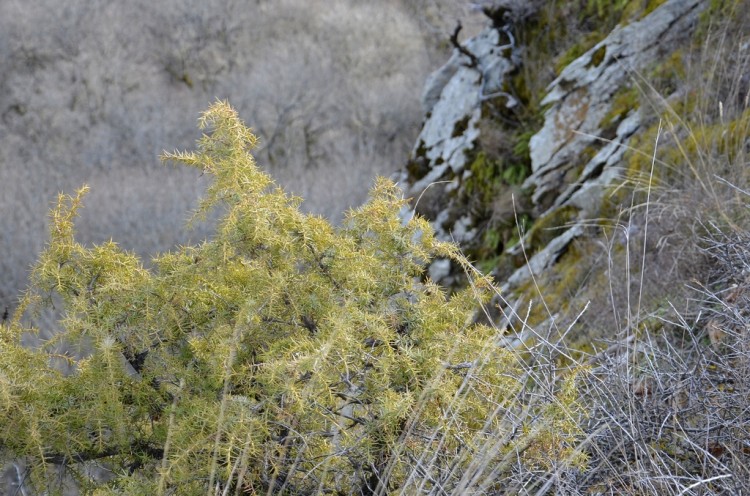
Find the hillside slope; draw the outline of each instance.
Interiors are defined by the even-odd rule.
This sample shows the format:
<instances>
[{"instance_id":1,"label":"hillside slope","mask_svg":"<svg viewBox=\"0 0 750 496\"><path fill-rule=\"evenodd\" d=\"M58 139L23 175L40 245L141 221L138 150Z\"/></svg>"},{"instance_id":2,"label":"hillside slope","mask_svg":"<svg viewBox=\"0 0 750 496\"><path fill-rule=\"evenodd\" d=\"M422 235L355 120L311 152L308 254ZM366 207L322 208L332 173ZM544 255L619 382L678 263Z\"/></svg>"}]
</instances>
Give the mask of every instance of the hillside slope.
<instances>
[{"instance_id":1,"label":"hillside slope","mask_svg":"<svg viewBox=\"0 0 750 496\"><path fill-rule=\"evenodd\" d=\"M670 1L612 2L606 9L598 2L497 2L484 10L492 22L484 32L455 48L452 58L429 78L423 96L425 122L401 177L417 211L429 218L442 239L456 239L480 267L496 276L503 289L486 319L507 330L502 344L525 351L537 360L542 349L561 370L584 362L593 372L584 394L591 413L586 451L592 462L589 471L558 473L539 485L572 493L673 494L738 494L750 479L746 409L750 358L747 354L748 226L750 59L747 2ZM461 268L439 260L429 267L432 278L457 288L466 283Z\"/></svg>"},{"instance_id":2,"label":"hillside slope","mask_svg":"<svg viewBox=\"0 0 750 496\"><path fill-rule=\"evenodd\" d=\"M487 26L464 39L460 23L447 38L453 55L427 79L418 108L415 77L440 50L429 46L432 2L342 2L329 9L274 11L270 2L257 1L258 13L286 13L266 25L236 4L227 5L234 21L191 3L174 35L155 54L144 51L139 33L95 27L82 49L63 34L42 49L19 38L6 84L25 70L38 76L30 89L15 81L4 117L12 150L30 161L13 199L28 207L34 177L65 153L91 162L92 190L103 189L133 209L115 220L101 198L61 194L50 218L49 242L37 265L19 313L0 322L0 448L7 491L173 494L714 494L742 494L750 484L750 160L750 9L741 1L677 0L472 1ZM187 180L198 194L203 176L211 183L201 207L220 218L207 242L180 246L148 261L99 238L144 231L162 235L152 207L139 206L139 196L179 204L181 199L152 193L182 185L172 170L128 178L128 161L152 150L167 127L214 90L239 97L239 111L219 101L202 114L196 151L167 153L165 158L194 168ZM368 201L337 224L299 210L300 199L285 194L256 164L254 156L294 184L301 170L316 170L315 180L296 183L326 192L374 172L392 173L382 161L397 156L413 143L411 155L395 176L403 190L379 178ZM86 54L101 48L100 56L130 44L145 58L135 64L159 69L132 80L119 70L98 82L124 92L114 104L86 80L101 74ZM73 99L44 104L29 95L49 87L44 74L70 77ZM264 40L287 67L239 52ZM169 90L165 100L176 113L161 113L155 94L137 89L149 83ZM123 243L155 248L175 242L174 233ZM243 112L258 117L266 148L239 118ZM93 18L127 17L127 7L111 6L90 12ZM60 137L72 117L85 133L69 143ZM35 329L37 311L49 311L63 318ZM64 24L89 14L76 4L61 14ZM256 101L237 87L267 80ZM309 52L300 53L284 44L274 30L289 35ZM346 165L366 158L375 165L347 176ZM14 233L22 232L23 211L9 218ZM416 50L419 70L401 73ZM316 37L325 37L337 50L321 50ZM140 5L159 24L159 7ZM311 79L281 77L292 67ZM369 72L366 60L394 70ZM242 29L257 22L267 37ZM153 26L140 35L165 36ZM90 144L84 135L104 134ZM144 218L158 226L136 226Z\"/></svg>"}]
</instances>

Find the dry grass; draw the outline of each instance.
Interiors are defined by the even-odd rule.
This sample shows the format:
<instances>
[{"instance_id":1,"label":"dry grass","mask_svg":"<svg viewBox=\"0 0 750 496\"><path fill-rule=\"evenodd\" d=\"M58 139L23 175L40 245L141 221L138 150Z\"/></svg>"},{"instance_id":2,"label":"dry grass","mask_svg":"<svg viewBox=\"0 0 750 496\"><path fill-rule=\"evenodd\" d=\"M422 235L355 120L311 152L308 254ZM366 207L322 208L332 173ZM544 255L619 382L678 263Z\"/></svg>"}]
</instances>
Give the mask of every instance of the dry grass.
<instances>
[{"instance_id":1,"label":"dry grass","mask_svg":"<svg viewBox=\"0 0 750 496\"><path fill-rule=\"evenodd\" d=\"M569 350L591 368L581 394L589 412L586 441L580 447L589 455L589 467L582 472L553 474L557 480L544 491L520 489L522 494L546 494L554 490L566 494L742 494L750 483L750 417L747 410L750 386L750 236L747 122L750 55L742 26L747 26L747 16L736 16L734 21L709 28L702 50L689 56L684 85L671 97L661 97L641 78L645 96L663 120L652 137L652 165L620 189L631 191L620 217L605 223L600 240L588 243L602 249L587 262L592 273L608 275L605 281L590 281L593 289L576 295L579 300L590 298L590 305L582 317L573 313L558 319L559 323L576 321L584 333L596 328L602 338L592 351Z\"/></svg>"}]
</instances>

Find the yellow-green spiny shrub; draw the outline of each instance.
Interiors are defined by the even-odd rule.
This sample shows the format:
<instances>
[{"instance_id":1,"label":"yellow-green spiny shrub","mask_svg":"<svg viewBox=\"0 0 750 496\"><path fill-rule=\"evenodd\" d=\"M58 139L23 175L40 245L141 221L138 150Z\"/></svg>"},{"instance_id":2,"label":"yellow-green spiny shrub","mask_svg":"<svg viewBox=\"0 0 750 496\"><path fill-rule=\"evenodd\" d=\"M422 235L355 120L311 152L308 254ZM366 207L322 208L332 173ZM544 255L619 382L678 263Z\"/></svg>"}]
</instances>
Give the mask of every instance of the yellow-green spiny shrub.
<instances>
[{"instance_id":1,"label":"yellow-green spiny shrub","mask_svg":"<svg viewBox=\"0 0 750 496\"><path fill-rule=\"evenodd\" d=\"M0 445L5 459L21 460L29 470L26 484L38 491L59 491L60 466L88 494L314 494L383 494L412 485L459 485L464 469L481 454L484 466L499 479L498 464L529 446L548 457L572 458L576 428L563 435L544 427L574 421L579 412L569 391L538 407L523 401L531 386L518 356L496 345L502 331L476 322L476 311L496 291L490 282L475 272L454 245L437 241L428 222L417 217L405 222L399 214L405 202L396 186L384 179L378 180L366 205L349 213L340 228L298 210L299 200L287 195L256 167L250 152L257 141L227 103L216 103L201 117L201 127L208 129L194 152L166 154L165 158L203 170L215 178L199 208L200 215L219 205L226 209L212 240L157 256L150 270L112 242L88 248L74 241L74 221L86 187L73 196L61 195L51 215L50 240L33 272L30 289L14 319L0 328ZM470 271L471 287L450 297L423 275L427 263L436 257L451 258ZM20 345L22 334L30 331L27 315L52 301L59 302L60 328L55 337L34 350ZM110 470L110 477L89 477L93 465ZM64 374L55 364L62 358L71 368ZM526 412L524 419L508 412Z\"/></svg>"}]
</instances>

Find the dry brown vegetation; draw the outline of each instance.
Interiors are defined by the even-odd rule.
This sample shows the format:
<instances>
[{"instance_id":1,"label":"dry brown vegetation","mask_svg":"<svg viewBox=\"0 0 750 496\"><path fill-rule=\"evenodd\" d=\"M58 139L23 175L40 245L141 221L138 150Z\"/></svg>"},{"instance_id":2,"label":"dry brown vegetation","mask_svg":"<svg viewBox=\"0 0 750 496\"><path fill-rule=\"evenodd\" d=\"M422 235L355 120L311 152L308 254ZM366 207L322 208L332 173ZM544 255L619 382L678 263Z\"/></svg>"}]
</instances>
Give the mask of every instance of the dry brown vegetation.
<instances>
[{"instance_id":1,"label":"dry brown vegetation","mask_svg":"<svg viewBox=\"0 0 750 496\"><path fill-rule=\"evenodd\" d=\"M525 494L547 494L555 490L567 494L659 494L672 495L743 494L750 483L749 383L750 275L749 160L750 102L750 53L747 48L748 12L740 10L741 3L725 2L704 20L694 46L652 73L633 75L648 128L624 163L622 181L609 195L611 217L591 223L590 236L574 244L554 271L539 276L539 292L533 292L535 311L550 318L532 332L539 342L552 349L560 371L578 362L585 363L590 371L581 396L588 409L587 438L581 446L590 458L586 471L562 470L540 474L531 491L528 484L517 492ZM534 346L528 352L535 357L540 347Z\"/></svg>"}]
</instances>

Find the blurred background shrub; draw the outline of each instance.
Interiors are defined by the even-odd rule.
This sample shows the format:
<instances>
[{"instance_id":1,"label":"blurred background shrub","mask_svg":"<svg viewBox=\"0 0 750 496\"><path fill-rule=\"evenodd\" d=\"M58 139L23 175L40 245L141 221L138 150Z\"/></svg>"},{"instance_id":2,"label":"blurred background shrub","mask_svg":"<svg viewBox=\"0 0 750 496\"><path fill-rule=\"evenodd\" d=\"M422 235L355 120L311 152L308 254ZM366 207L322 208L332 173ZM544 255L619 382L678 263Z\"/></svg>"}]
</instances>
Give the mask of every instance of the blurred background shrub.
<instances>
[{"instance_id":1,"label":"blurred background shrub","mask_svg":"<svg viewBox=\"0 0 750 496\"><path fill-rule=\"evenodd\" d=\"M158 164L158 155L166 148L188 148L199 135L189 125L213 100L227 98L262 139L258 162L290 191L305 198L303 208L339 220L344 209L362 203L375 175L387 175L405 162L421 122L419 98L426 75L445 60L450 47L447 41L458 17L463 19L465 37L474 33L485 19L467 3L450 0L379 0L375 3L350 0L185 0L112 2L84 0L41 0L33 3L0 1L0 312L15 307L19 290L25 286L29 267L44 246L47 212L58 192L72 192L86 182L92 191L77 227L83 243L102 242L110 239L146 258L179 244L201 239L209 232L208 225L185 231L186 212L191 209L207 184L197 171L169 170Z\"/></svg>"}]
</instances>

